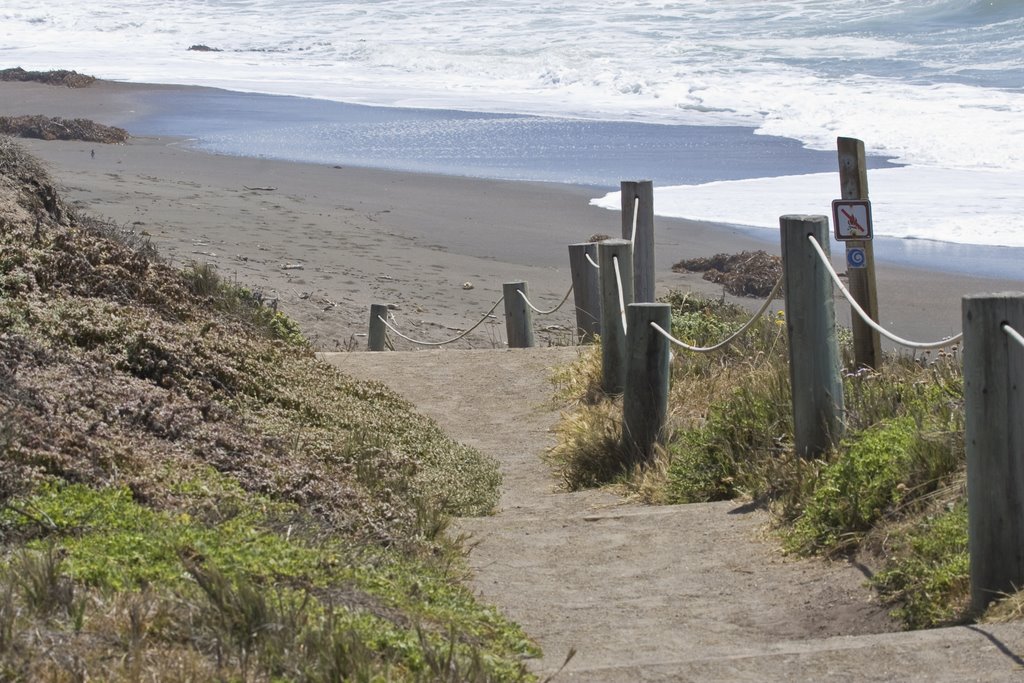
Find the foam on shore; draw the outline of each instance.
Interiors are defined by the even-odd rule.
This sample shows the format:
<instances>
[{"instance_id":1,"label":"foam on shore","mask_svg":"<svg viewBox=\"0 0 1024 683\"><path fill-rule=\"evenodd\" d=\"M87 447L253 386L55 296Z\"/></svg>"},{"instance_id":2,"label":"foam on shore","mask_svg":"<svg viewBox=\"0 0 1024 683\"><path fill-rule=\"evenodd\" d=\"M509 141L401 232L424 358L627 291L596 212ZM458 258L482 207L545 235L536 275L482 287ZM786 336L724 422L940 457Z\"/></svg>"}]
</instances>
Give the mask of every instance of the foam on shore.
<instances>
[{"instance_id":1,"label":"foam on shore","mask_svg":"<svg viewBox=\"0 0 1024 683\"><path fill-rule=\"evenodd\" d=\"M875 236L989 246L1024 247L1024 231L1020 231L1017 221L1024 212L1024 187L1017 172L994 170L952 170L916 167L875 169L868 175ZM832 200L839 197L838 174L824 173L691 184L656 188L655 198L656 212L660 215L777 230L779 216L785 214L829 214ZM618 211L620 206L618 193L610 193L592 202L598 206Z\"/></svg>"}]
</instances>

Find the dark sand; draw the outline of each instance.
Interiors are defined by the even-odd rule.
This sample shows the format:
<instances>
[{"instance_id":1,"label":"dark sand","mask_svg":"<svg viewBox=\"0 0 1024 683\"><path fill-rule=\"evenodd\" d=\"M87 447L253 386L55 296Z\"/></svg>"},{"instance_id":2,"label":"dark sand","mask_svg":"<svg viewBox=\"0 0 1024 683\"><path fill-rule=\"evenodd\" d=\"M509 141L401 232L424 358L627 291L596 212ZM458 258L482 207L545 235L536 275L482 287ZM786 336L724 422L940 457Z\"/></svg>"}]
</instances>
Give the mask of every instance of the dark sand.
<instances>
[{"instance_id":1,"label":"dark sand","mask_svg":"<svg viewBox=\"0 0 1024 683\"><path fill-rule=\"evenodd\" d=\"M597 233L619 234L619 214L587 205L601 190L567 185L499 181L221 156L193 151L180 139L134 138L125 145L110 146L71 142L24 141L25 146L42 159L62 186L64 198L146 236L177 265L193 261L215 263L223 275L260 290L298 321L319 348L330 350L364 344L370 303L391 304L401 329L423 340L443 341L477 321L501 295L502 282L526 281L538 307L554 306L570 287L566 246ZM930 342L960 330L960 304L963 294L1024 289L1023 282L882 265L877 269L881 323L904 337ZM143 105L142 92L184 90L178 87L99 83L88 89L75 90L34 84L0 83L0 115L44 113L53 116L78 116L131 129ZM713 224L657 218L658 290L683 289L718 295L721 289L694 276L672 273L669 267L679 259L762 248L778 254L778 244L741 229ZM569 340L572 320L569 308L537 321L541 338L555 342ZM505 335L500 308L497 317L470 335L460 346L502 346ZM839 304L840 318L848 321L848 306ZM398 348L412 348L399 339Z\"/></svg>"}]
</instances>

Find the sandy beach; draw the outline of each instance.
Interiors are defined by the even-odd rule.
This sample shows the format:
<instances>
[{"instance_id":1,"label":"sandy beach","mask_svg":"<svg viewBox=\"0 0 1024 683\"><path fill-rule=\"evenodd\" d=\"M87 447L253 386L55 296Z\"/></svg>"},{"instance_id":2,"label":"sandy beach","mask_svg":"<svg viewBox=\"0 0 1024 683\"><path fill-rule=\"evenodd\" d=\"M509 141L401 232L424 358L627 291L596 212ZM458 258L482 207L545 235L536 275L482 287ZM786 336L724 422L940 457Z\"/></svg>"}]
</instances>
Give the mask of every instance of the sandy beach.
<instances>
[{"instance_id":1,"label":"sandy beach","mask_svg":"<svg viewBox=\"0 0 1024 683\"><path fill-rule=\"evenodd\" d=\"M391 304L400 330L423 340L443 341L476 322L499 299L503 282L526 281L537 306L552 307L564 296L570 284L566 246L600 233L618 236L620 214L587 205L600 190L560 184L497 181L215 155L194 151L181 139L137 137L122 145L22 140L23 145L45 162L70 202L148 237L174 264L214 263L224 276L261 291L299 322L318 349L364 348L370 303ZM1024 289L1024 280L1005 280L880 264L877 272L881 323L904 337L932 341L960 331L960 299L964 294ZM40 114L86 118L131 129L142 105L138 94L156 89L172 93L183 88L103 83L77 90L26 83L0 83L0 115ZM734 227L660 218L656 219L658 290L679 289L718 295L721 289L694 276L673 273L670 266L680 259L761 248L778 254L777 239ZM563 343L571 338L572 316L569 308L536 321L543 343ZM500 307L496 317L459 343L477 349L504 345L505 333ZM837 305L842 320L848 320L848 305ZM396 348L415 348L399 338Z\"/></svg>"}]
</instances>

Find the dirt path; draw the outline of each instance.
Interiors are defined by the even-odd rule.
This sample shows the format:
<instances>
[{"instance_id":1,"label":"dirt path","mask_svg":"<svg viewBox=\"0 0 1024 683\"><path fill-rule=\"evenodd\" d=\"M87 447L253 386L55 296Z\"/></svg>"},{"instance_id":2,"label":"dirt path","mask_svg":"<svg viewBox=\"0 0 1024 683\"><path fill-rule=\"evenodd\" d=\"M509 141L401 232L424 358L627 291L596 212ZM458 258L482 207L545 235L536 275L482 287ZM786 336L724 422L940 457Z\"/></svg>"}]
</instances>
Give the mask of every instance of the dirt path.
<instances>
[{"instance_id":1,"label":"dirt path","mask_svg":"<svg viewBox=\"0 0 1024 683\"><path fill-rule=\"evenodd\" d=\"M436 420L457 439L494 455L503 464L504 486L500 512L491 518L461 520L460 526L476 543L469 560L476 573L474 589L519 622L545 651L533 668L544 675L556 671L572 647L578 652L557 680L594 682L819 680L984 681L1024 680L1024 625L972 627L912 633L890 633L895 628L865 586L865 576L848 564L785 558L764 534L767 516L734 503L655 507L631 504L603 491L564 494L539 456L551 445L559 410L550 401L549 369L576 357L574 348L326 354L328 362L359 378L382 380Z\"/></svg>"}]
</instances>

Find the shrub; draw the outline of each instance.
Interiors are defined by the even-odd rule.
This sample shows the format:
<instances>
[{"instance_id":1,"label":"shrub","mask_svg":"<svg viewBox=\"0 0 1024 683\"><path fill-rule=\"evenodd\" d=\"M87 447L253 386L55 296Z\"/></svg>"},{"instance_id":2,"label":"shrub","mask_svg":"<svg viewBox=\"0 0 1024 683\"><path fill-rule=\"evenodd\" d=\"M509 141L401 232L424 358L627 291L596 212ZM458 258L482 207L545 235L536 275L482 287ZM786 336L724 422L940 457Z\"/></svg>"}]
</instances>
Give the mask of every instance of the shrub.
<instances>
[{"instance_id":1,"label":"shrub","mask_svg":"<svg viewBox=\"0 0 1024 683\"><path fill-rule=\"evenodd\" d=\"M963 622L968 615L970 594L967 528L967 505L961 502L950 510L921 518L896 534L892 542L892 555L886 568L876 574L872 582L887 601L898 605L893 613L910 628L931 628Z\"/></svg>"},{"instance_id":2,"label":"shrub","mask_svg":"<svg viewBox=\"0 0 1024 683\"><path fill-rule=\"evenodd\" d=\"M849 548L884 515L889 514L898 506L907 488L905 483L910 472L911 450L916 434L914 420L904 417L875 427L841 444L834 459L825 466L813 495L789 536L789 547L805 551L827 550L831 551Z\"/></svg>"}]
</instances>

